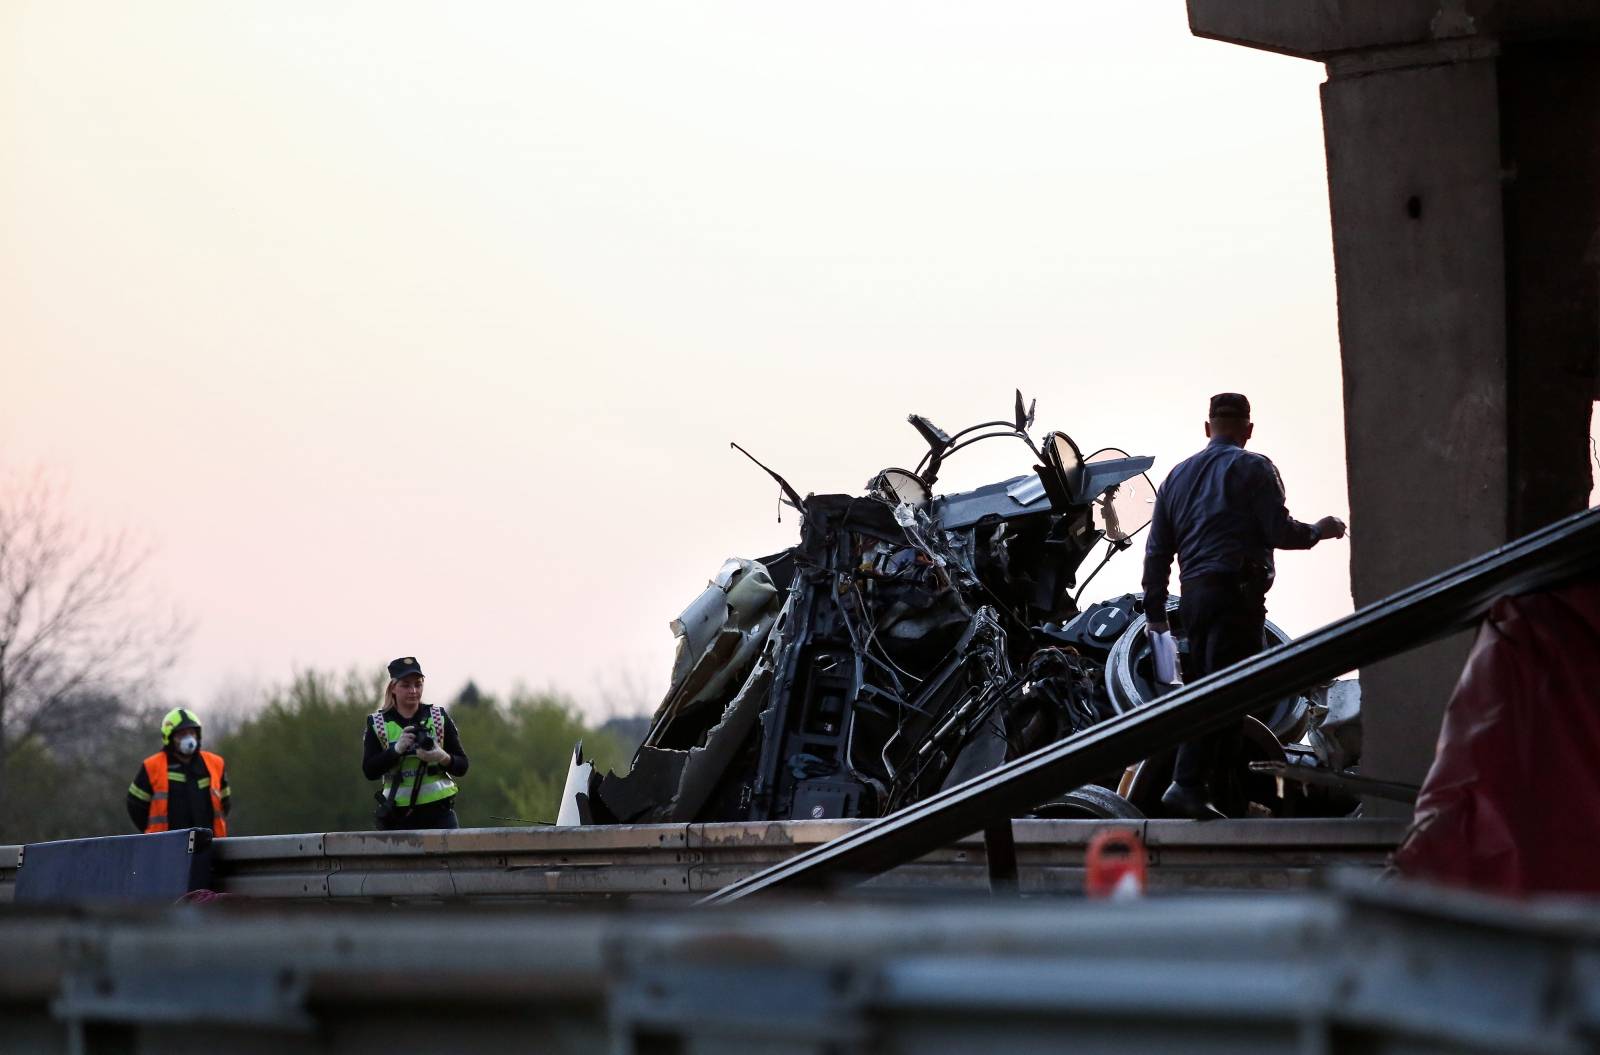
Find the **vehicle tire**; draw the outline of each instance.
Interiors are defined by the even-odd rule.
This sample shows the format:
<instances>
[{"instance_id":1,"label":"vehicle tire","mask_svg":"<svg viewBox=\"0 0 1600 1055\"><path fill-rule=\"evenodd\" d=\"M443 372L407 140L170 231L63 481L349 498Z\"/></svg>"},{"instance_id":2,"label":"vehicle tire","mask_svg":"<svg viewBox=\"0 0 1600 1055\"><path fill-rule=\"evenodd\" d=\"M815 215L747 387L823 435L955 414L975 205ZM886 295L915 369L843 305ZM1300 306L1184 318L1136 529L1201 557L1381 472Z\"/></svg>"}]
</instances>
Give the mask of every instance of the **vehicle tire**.
<instances>
[{"instance_id":1,"label":"vehicle tire","mask_svg":"<svg viewBox=\"0 0 1600 1055\"><path fill-rule=\"evenodd\" d=\"M1145 814L1116 792L1099 785L1084 785L1036 808L1029 816L1041 819L1145 820Z\"/></svg>"},{"instance_id":2,"label":"vehicle tire","mask_svg":"<svg viewBox=\"0 0 1600 1055\"><path fill-rule=\"evenodd\" d=\"M1150 675L1150 651L1145 628L1148 618L1136 615L1109 651L1105 668L1105 682L1108 696L1117 713L1125 713L1147 704L1160 695ZM1283 743L1296 742L1304 732L1310 716L1310 702L1303 694L1282 697L1254 713ZM1169 623L1181 639L1182 630L1178 596L1170 596L1168 602ZM1269 620L1265 625L1267 642L1274 646L1289 641L1289 636Z\"/></svg>"}]
</instances>

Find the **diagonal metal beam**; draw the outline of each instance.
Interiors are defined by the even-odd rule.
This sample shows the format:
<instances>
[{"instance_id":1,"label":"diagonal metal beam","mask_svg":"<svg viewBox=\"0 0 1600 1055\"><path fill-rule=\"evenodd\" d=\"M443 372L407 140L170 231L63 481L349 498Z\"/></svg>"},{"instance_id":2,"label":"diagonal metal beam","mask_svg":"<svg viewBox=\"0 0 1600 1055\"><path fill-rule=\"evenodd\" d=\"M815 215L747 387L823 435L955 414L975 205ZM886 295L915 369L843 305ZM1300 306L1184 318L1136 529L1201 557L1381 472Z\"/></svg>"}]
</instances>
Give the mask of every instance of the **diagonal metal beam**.
<instances>
[{"instance_id":1,"label":"diagonal metal beam","mask_svg":"<svg viewBox=\"0 0 1600 1055\"><path fill-rule=\"evenodd\" d=\"M1542 590L1600 570L1600 509L1583 512L1444 572L1311 633L1176 690L1152 705L1118 716L721 889L699 904L724 904L759 893L847 884L883 872L1034 806L1063 791L1234 721L1273 699L1424 644L1476 623L1497 597Z\"/></svg>"}]
</instances>

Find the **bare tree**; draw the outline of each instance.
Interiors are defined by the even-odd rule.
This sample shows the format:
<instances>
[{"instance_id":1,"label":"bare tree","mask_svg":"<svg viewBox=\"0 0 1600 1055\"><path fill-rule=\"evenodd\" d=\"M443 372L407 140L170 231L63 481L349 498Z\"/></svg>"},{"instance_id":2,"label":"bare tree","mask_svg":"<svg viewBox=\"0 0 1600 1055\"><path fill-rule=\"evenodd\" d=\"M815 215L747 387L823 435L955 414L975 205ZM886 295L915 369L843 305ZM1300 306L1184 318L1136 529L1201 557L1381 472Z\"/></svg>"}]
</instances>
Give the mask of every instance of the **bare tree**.
<instances>
[{"instance_id":1,"label":"bare tree","mask_svg":"<svg viewBox=\"0 0 1600 1055\"><path fill-rule=\"evenodd\" d=\"M131 544L123 533L100 537L74 524L63 510L61 496L40 471L29 476L0 480L0 802L5 800L6 766L12 748L36 736L57 740L73 727L93 729L95 700L152 677L170 665L188 628L174 616L156 617L142 608L141 579L148 552Z\"/></svg>"}]
</instances>

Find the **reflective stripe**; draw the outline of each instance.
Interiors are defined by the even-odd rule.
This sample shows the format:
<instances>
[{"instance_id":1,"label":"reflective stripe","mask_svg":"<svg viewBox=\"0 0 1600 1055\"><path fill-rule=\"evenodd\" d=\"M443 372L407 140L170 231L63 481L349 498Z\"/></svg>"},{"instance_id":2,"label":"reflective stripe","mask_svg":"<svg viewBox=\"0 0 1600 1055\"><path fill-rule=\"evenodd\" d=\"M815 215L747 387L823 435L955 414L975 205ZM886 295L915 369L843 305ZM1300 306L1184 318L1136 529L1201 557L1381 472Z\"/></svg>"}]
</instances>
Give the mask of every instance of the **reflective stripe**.
<instances>
[{"instance_id":1,"label":"reflective stripe","mask_svg":"<svg viewBox=\"0 0 1600 1055\"><path fill-rule=\"evenodd\" d=\"M449 777L422 784L418 791L417 801L419 805L425 805L453 794L458 790L457 785ZM396 798L397 804L403 806L410 805L410 784L403 784ZM385 798L389 797L390 789L386 786L384 790Z\"/></svg>"},{"instance_id":2,"label":"reflective stripe","mask_svg":"<svg viewBox=\"0 0 1600 1055\"><path fill-rule=\"evenodd\" d=\"M168 799L168 793L163 791L164 792L156 792L150 797L156 801L164 801Z\"/></svg>"},{"instance_id":3,"label":"reflective stripe","mask_svg":"<svg viewBox=\"0 0 1600 1055\"><path fill-rule=\"evenodd\" d=\"M168 777L169 781L178 782L187 782L187 776L182 770L168 769Z\"/></svg>"},{"instance_id":4,"label":"reflective stripe","mask_svg":"<svg viewBox=\"0 0 1600 1055\"><path fill-rule=\"evenodd\" d=\"M223 798L227 798L231 796L231 787L224 785L219 793L219 797Z\"/></svg>"},{"instance_id":5,"label":"reflective stripe","mask_svg":"<svg viewBox=\"0 0 1600 1055\"><path fill-rule=\"evenodd\" d=\"M204 789L210 787L210 781L209 777L202 777L197 783L197 788Z\"/></svg>"},{"instance_id":6,"label":"reflective stripe","mask_svg":"<svg viewBox=\"0 0 1600 1055\"><path fill-rule=\"evenodd\" d=\"M225 764L221 756L205 751L198 751L199 755L206 768L205 784L209 785L208 792L213 814L211 827L215 838L228 837L229 831L223 807L224 801L217 787L225 784Z\"/></svg>"},{"instance_id":7,"label":"reflective stripe","mask_svg":"<svg viewBox=\"0 0 1600 1055\"><path fill-rule=\"evenodd\" d=\"M145 792L135 784L130 784L128 791L130 795L145 802L150 802L152 798L151 793Z\"/></svg>"}]
</instances>

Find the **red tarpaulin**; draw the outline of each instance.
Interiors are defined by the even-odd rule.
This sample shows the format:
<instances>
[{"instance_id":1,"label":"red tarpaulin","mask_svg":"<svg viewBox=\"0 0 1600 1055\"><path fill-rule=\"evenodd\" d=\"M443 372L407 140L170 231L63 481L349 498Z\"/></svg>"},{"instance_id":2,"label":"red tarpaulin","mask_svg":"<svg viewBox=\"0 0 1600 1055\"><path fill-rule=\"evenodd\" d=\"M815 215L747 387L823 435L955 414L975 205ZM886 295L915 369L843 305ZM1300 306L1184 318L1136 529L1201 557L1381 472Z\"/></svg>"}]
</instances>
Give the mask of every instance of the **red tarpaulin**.
<instances>
[{"instance_id":1,"label":"red tarpaulin","mask_svg":"<svg viewBox=\"0 0 1600 1055\"><path fill-rule=\"evenodd\" d=\"M1415 823L1394 858L1405 875L1498 893L1600 893L1600 582L1589 581L1554 591L1498 600L1486 618L1444 716L1435 760L1419 794Z\"/></svg>"}]
</instances>

